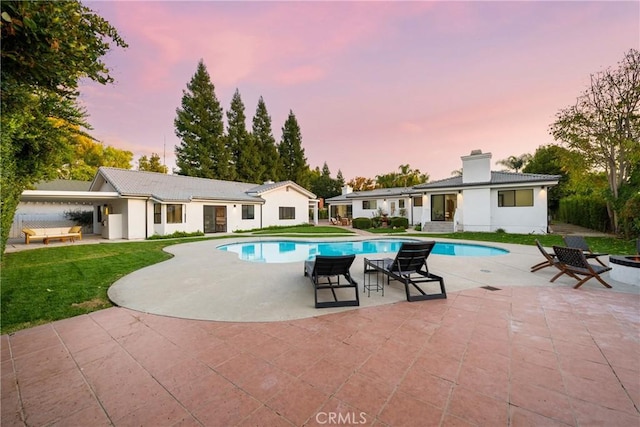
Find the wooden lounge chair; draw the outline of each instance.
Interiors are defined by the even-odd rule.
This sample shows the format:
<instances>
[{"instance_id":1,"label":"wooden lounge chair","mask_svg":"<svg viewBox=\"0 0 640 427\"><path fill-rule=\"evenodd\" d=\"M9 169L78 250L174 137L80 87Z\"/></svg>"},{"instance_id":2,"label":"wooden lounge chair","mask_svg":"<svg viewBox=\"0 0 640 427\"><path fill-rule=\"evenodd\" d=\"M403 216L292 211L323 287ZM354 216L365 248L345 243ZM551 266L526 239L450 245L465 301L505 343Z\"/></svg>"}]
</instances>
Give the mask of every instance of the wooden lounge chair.
<instances>
[{"instance_id":1,"label":"wooden lounge chair","mask_svg":"<svg viewBox=\"0 0 640 427\"><path fill-rule=\"evenodd\" d=\"M538 248L541 253L546 260L532 266L531 267L531 272L535 272L541 269L548 267L555 266L557 267L557 258L555 254L547 252L537 238L535 241Z\"/></svg>"},{"instance_id":2,"label":"wooden lounge chair","mask_svg":"<svg viewBox=\"0 0 640 427\"><path fill-rule=\"evenodd\" d=\"M358 284L351 277L349 270L355 258L355 255L335 256L322 256L318 255L314 260L304 262L304 275L309 277L314 285L315 297L315 308L353 306L359 306L359 301ZM339 300L335 290L352 288L355 293L355 299L343 299ZM319 291L329 289L333 296L333 301L319 301L318 295ZM346 279L346 283L340 283L340 275Z\"/></svg>"},{"instance_id":3,"label":"wooden lounge chair","mask_svg":"<svg viewBox=\"0 0 640 427\"><path fill-rule=\"evenodd\" d=\"M584 254L587 259L594 259L602 266L607 266L597 257L609 255L605 253L594 253L590 248L584 237L580 235L565 235L563 239L567 247L578 248L582 250Z\"/></svg>"},{"instance_id":4,"label":"wooden lounge chair","mask_svg":"<svg viewBox=\"0 0 640 427\"><path fill-rule=\"evenodd\" d=\"M551 279L552 282L565 273L579 281L573 288L578 288L593 277L606 287L611 288L609 284L602 279L601 274L610 270L611 267L597 265L589 263L585 255L581 249L577 248L554 246L553 248L558 261L557 266L562 271ZM577 276L585 276L582 280Z\"/></svg>"},{"instance_id":5,"label":"wooden lounge chair","mask_svg":"<svg viewBox=\"0 0 640 427\"><path fill-rule=\"evenodd\" d=\"M387 276L387 284L391 280L396 280L402 282L405 287L407 301L416 301L447 298L443 278L434 274L429 272L426 260L435 245L434 241L428 242L404 242L396 255L395 259L388 258L380 259L365 259L365 273L374 272L380 272ZM440 293L427 293L419 284L438 281L440 289ZM411 290L417 290L418 294L412 293Z\"/></svg>"}]
</instances>

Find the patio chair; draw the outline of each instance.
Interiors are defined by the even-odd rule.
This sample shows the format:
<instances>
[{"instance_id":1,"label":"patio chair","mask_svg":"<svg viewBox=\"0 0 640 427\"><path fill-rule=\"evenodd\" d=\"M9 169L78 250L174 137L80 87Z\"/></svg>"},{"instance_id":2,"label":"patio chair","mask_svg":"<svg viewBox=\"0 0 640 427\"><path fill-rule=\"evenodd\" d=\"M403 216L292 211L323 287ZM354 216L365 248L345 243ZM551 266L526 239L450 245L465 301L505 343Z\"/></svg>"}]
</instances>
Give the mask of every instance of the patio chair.
<instances>
[{"instance_id":1,"label":"patio chair","mask_svg":"<svg viewBox=\"0 0 640 427\"><path fill-rule=\"evenodd\" d=\"M580 235L564 235L563 239L567 247L577 248L582 250L584 254L587 259L595 259L601 266L606 267L606 265L597 257L609 255L605 253L594 253L590 248L584 237Z\"/></svg>"},{"instance_id":2,"label":"patio chair","mask_svg":"<svg viewBox=\"0 0 640 427\"><path fill-rule=\"evenodd\" d=\"M365 259L365 273L372 272L379 272L387 277L387 284L392 280L396 280L404 283L407 301L417 301L446 298L446 292L443 278L439 276L429 272L426 261L432 250L435 245L434 241L428 242L403 242L395 258L373 259ZM420 285L421 283L438 282L440 289L440 293L427 293ZM417 290L419 294L412 293L411 290Z\"/></svg>"},{"instance_id":3,"label":"patio chair","mask_svg":"<svg viewBox=\"0 0 640 427\"><path fill-rule=\"evenodd\" d=\"M319 255L313 260L304 262L304 275L309 277L314 285L315 297L315 308L354 306L359 306L359 301L358 284L352 278L349 270L355 258L355 255L333 256L324 256ZM335 290L348 289L352 288L355 294L355 299L339 299ZM333 301L319 301L319 291L329 289L333 296ZM340 275L346 279L346 283L340 283Z\"/></svg>"},{"instance_id":4,"label":"patio chair","mask_svg":"<svg viewBox=\"0 0 640 427\"><path fill-rule=\"evenodd\" d=\"M601 274L611 270L611 267L597 265L589 263L583 251L579 248L553 246L558 261L557 265L562 271L551 279L551 283L564 273L580 281L573 287L577 289L593 277L606 287L611 288L609 284L602 279ZM582 280L577 276L585 276Z\"/></svg>"},{"instance_id":5,"label":"patio chair","mask_svg":"<svg viewBox=\"0 0 640 427\"><path fill-rule=\"evenodd\" d=\"M340 225L339 221L335 218L334 217L330 217L330 224L335 225Z\"/></svg>"},{"instance_id":6,"label":"patio chair","mask_svg":"<svg viewBox=\"0 0 640 427\"><path fill-rule=\"evenodd\" d=\"M539 250L545 259L546 260L532 266L531 267L531 272L535 272L541 269L548 267L555 266L557 267L557 258L555 253L551 253L547 252L538 239L534 239Z\"/></svg>"}]
</instances>

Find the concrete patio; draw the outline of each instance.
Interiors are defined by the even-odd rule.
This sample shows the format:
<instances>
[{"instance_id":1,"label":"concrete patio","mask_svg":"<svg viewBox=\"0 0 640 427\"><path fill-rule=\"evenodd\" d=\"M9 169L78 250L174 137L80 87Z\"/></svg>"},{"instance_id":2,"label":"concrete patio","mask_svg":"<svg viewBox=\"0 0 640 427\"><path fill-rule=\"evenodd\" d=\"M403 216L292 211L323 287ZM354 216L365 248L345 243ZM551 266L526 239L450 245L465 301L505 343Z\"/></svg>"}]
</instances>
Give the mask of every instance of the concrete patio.
<instances>
[{"instance_id":1,"label":"concrete patio","mask_svg":"<svg viewBox=\"0 0 640 427\"><path fill-rule=\"evenodd\" d=\"M435 256L428 258L432 271L445 277L449 299L409 303L402 300L403 290L393 283L384 294L361 295L362 306L355 309L312 309L313 290L300 265L285 264L266 273L261 266L234 259L235 255L214 250L220 242L209 241L172 247L174 259L121 279L111 290L128 298L124 305L48 324L1 337L2 426L84 426L88 425L197 426L409 425L422 426L525 426L640 425L640 296L637 287L611 281L612 291L591 280L578 290L571 288L575 280L563 277L551 285L552 269L531 273L527 269L542 258L534 247L506 245L511 255L476 259ZM261 304L251 289L269 286L280 283L293 304ZM237 301L225 299L231 285L243 287ZM352 272L357 281L363 281L362 262L358 258ZM198 290L214 287L217 292L198 298ZM176 300L171 292L175 287L184 298ZM192 316L171 310L185 310L192 306ZM499 290L483 289L486 284Z\"/></svg>"}]
</instances>

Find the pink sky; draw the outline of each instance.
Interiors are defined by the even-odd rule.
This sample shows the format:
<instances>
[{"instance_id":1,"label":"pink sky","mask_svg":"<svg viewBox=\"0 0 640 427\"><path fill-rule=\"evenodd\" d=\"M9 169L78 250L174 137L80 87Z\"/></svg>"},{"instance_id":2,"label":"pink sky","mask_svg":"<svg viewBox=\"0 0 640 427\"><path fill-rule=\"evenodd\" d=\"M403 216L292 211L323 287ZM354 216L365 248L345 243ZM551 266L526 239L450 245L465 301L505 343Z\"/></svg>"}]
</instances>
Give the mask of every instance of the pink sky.
<instances>
[{"instance_id":1,"label":"pink sky","mask_svg":"<svg viewBox=\"0 0 640 427\"><path fill-rule=\"evenodd\" d=\"M174 147L180 143L174 132L176 109L201 57L207 66L217 96L225 112L237 87L244 103L248 130L260 96L264 97L277 143L289 110L293 111L301 128L303 146L310 167L328 165L334 178L340 169L347 181L357 176L370 177L397 171L405 163L436 180L451 177L451 172L462 167L460 157L477 148L493 154L493 161L535 151L537 147L554 142L547 130L559 110L573 104L589 83L589 76L608 67L615 67L629 49L640 46L640 2L289 2L139 1L83 2L109 21L130 46L127 50L115 49L104 58L117 82L106 86L88 83L81 86L81 99L89 115L93 135L105 144L134 152L134 169L140 155L165 154L168 167L175 167Z\"/></svg>"}]
</instances>

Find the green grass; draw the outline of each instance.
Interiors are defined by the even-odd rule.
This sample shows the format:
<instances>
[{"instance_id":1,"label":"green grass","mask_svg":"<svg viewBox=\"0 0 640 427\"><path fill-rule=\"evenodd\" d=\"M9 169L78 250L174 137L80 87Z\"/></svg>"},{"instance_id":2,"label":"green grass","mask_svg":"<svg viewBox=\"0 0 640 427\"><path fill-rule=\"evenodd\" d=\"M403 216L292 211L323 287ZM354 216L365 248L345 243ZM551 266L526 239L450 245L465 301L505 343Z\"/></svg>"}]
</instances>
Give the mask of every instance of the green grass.
<instances>
[{"instance_id":1,"label":"green grass","mask_svg":"<svg viewBox=\"0 0 640 427\"><path fill-rule=\"evenodd\" d=\"M561 235L532 235L500 233L472 232L459 232L444 234L408 233L410 236L431 237L435 239L441 238L465 240L506 243L511 244L534 245L537 238L544 247L550 247L554 245L561 246L565 246ZM634 254L636 250L635 245L635 239L628 240L606 237L585 237L590 248L595 252L614 254Z\"/></svg>"},{"instance_id":2,"label":"green grass","mask_svg":"<svg viewBox=\"0 0 640 427\"><path fill-rule=\"evenodd\" d=\"M87 313L112 306L107 296L107 288L121 277L149 265L168 259L171 255L162 250L169 245L211 239L207 238L182 239L119 243L109 243L43 248L5 254L0 275L1 284L0 293L0 332L4 334L58 320ZM537 237L545 247L563 244L561 236L552 235L521 235L501 233L466 233L445 234L403 233L408 236L430 237L436 239L443 238L533 245ZM291 236L310 235L331 237L349 230L328 226L286 227L218 238L249 237L256 234L264 235ZM615 254L635 254L635 241L601 237L586 237L593 251ZM393 230L385 229L385 234Z\"/></svg>"},{"instance_id":3,"label":"green grass","mask_svg":"<svg viewBox=\"0 0 640 427\"><path fill-rule=\"evenodd\" d=\"M406 233L407 230L406 230L402 228L394 228L396 229L390 228L371 228L366 230L368 232L375 234L393 234Z\"/></svg>"}]
</instances>

